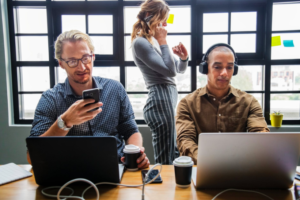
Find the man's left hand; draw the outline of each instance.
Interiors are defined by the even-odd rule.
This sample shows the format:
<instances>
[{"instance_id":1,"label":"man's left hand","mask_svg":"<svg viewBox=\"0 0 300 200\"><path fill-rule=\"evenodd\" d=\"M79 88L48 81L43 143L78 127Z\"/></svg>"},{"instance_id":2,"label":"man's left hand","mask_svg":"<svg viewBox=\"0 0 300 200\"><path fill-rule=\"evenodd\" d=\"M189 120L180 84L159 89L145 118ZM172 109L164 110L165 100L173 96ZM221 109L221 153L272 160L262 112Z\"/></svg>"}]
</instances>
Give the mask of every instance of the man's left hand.
<instances>
[{"instance_id":1,"label":"man's left hand","mask_svg":"<svg viewBox=\"0 0 300 200\"><path fill-rule=\"evenodd\" d=\"M145 153L145 149L144 147L140 147L140 151L141 155L140 156L137 160L138 166L139 169L148 168L150 164L149 160L146 155ZM124 164L125 162L125 157L123 157L122 156L121 160Z\"/></svg>"}]
</instances>

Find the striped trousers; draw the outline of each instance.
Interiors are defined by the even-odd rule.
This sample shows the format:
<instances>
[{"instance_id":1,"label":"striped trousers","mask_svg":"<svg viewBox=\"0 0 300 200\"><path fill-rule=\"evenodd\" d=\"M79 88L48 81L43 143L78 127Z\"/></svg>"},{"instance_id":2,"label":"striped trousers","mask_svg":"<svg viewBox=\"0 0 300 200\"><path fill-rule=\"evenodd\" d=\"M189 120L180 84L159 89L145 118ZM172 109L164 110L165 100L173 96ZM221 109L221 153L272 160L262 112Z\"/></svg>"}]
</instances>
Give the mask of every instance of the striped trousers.
<instances>
[{"instance_id":1,"label":"striped trousers","mask_svg":"<svg viewBox=\"0 0 300 200\"><path fill-rule=\"evenodd\" d=\"M177 102L178 95L177 91L176 86L167 84L159 84L150 87L146 104L143 110L144 117L145 121L148 125L152 133L152 141L154 152L155 163L168 164L172 164L173 160L178 156L178 151L176 145L175 115L175 109Z\"/></svg>"}]
</instances>

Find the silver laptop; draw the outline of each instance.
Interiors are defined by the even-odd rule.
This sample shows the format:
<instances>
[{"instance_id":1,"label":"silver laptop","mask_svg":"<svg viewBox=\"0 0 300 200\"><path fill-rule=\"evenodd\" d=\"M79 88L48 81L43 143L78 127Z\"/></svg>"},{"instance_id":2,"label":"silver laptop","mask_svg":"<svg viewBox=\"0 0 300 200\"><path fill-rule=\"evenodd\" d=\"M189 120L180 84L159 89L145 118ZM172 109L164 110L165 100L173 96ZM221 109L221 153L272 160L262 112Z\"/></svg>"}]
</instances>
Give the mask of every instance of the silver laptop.
<instances>
[{"instance_id":1,"label":"silver laptop","mask_svg":"<svg viewBox=\"0 0 300 200\"><path fill-rule=\"evenodd\" d=\"M197 167L193 168L192 179L197 189L228 188L253 189L287 189L292 187L299 158L300 137L300 133L274 133L203 133L199 134Z\"/></svg>"}]
</instances>

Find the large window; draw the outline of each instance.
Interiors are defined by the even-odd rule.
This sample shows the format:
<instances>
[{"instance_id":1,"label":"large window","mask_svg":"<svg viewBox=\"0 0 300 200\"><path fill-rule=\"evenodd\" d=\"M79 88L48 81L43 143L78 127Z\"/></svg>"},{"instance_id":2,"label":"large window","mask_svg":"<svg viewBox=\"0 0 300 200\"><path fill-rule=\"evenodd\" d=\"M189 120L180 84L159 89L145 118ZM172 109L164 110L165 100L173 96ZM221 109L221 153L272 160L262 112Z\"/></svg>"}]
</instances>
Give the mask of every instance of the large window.
<instances>
[{"instance_id":1,"label":"large window","mask_svg":"<svg viewBox=\"0 0 300 200\"><path fill-rule=\"evenodd\" d=\"M219 43L228 43L235 49L238 57L239 73L232 78L231 84L235 87L252 94L262 106L266 121L270 123L269 114L274 111L281 111L284 115L284 124L300 124L300 25L296 19L300 19L300 3L296 1L282 2L266 0L171 0L166 2L170 5L170 14L174 14L174 23L167 26L168 34L167 41L170 48L180 42L184 44L189 52L189 59L188 68L184 74L178 74L176 78L178 93L178 102L184 97L198 88L206 85L207 77L199 73L199 65L203 55L212 44ZM14 0L8 0L13 89L14 113L14 119L17 124L32 124L35 109L43 91L52 88L55 84L64 82L67 76L66 72L60 68L54 57L54 42L59 34L66 30L77 29L90 35L95 47L96 60L94 64L93 75L113 79L121 82L125 87L134 110L137 122L143 124L143 108L147 99L147 89L139 68L134 64L131 47L131 38L132 26L136 22L140 2L124 0L90 0L63 0Z\"/></svg>"}]
</instances>

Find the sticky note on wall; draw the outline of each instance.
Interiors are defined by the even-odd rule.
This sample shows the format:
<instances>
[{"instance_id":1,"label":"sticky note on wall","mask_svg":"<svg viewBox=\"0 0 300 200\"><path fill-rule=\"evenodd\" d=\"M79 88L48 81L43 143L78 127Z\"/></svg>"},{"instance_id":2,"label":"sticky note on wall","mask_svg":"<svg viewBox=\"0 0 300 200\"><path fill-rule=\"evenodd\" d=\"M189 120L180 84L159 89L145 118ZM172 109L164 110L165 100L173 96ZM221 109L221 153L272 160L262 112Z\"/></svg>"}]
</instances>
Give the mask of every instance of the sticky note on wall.
<instances>
[{"instance_id":1,"label":"sticky note on wall","mask_svg":"<svg viewBox=\"0 0 300 200\"><path fill-rule=\"evenodd\" d=\"M293 40L283 40L283 43L284 47L294 47L294 45Z\"/></svg>"},{"instance_id":2,"label":"sticky note on wall","mask_svg":"<svg viewBox=\"0 0 300 200\"><path fill-rule=\"evenodd\" d=\"M174 18L174 14L169 14L169 16L167 20L167 23L172 24L173 24Z\"/></svg>"},{"instance_id":3,"label":"sticky note on wall","mask_svg":"<svg viewBox=\"0 0 300 200\"><path fill-rule=\"evenodd\" d=\"M272 39L271 44L272 48L274 46L280 46L281 44L281 37L279 36L273 36Z\"/></svg>"}]
</instances>

